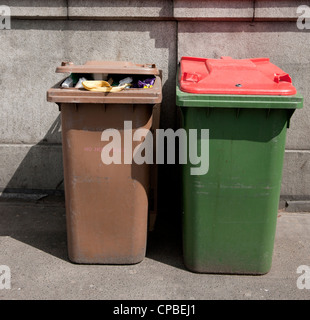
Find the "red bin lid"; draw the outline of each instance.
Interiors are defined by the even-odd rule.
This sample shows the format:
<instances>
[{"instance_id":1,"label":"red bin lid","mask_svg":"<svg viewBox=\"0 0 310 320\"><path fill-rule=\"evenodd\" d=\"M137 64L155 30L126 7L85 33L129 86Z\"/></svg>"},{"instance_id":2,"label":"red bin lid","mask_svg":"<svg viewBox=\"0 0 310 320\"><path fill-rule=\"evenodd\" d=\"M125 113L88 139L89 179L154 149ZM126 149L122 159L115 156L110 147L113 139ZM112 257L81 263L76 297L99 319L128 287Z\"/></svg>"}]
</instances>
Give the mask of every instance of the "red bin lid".
<instances>
[{"instance_id":1,"label":"red bin lid","mask_svg":"<svg viewBox=\"0 0 310 320\"><path fill-rule=\"evenodd\" d=\"M180 63L179 83L181 91L198 94L220 94L243 95L294 95L297 93L296 89L292 84L291 76L270 62L268 58L242 59L233 59L230 57L221 57L221 59L209 59L193 57L182 57Z\"/></svg>"}]
</instances>

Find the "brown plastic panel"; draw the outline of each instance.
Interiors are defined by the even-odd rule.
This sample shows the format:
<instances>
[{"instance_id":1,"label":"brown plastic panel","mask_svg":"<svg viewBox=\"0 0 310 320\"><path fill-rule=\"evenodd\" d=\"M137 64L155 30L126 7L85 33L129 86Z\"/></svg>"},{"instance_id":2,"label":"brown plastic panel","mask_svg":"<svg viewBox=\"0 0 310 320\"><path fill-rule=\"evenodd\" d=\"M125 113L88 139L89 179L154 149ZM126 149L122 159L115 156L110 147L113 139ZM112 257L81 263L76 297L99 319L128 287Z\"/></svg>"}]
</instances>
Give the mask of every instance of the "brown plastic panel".
<instances>
[{"instance_id":1,"label":"brown plastic panel","mask_svg":"<svg viewBox=\"0 0 310 320\"><path fill-rule=\"evenodd\" d=\"M98 92L89 91L85 89L69 88L61 88L60 86L63 81L59 82L53 87L47 91L47 99L49 102L64 103L118 103L141 104L152 104L161 103L162 99L162 86L160 77L156 75L156 79L153 87L145 89L141 88L125 89L119 92L112 93Z\"/></svg>"},{"instance_id":2,"label":"brown plastic panel","mask_svg":"<svg viewBox=\"0 0 310 320\"><path fill-rule=\"evenodd\" d=\"M61 88L62 80L47 91L47 100L58 104L61 111L64 177L65 191L68 247L69 258L72 262L94 264L130 264L137 263L143 260L145 256L148 227L152 229L155 221L157 208L157 169L155 165L147 164L104 164L101 159L101 150L108 142L101 141L101 136L103 131L111 128L119 130L124 144L124 121L132 121L132 134L139 128L154 130L159 127L160 109L162 94L161 72L152 64L139 65L128 62L106 61L91 61L82 66L77 66L70 62L65 62L55 71L62 73L102 73L155 75L156 79L153 87L146 89L130 89L114 93L95 92L74 88ZM153 197L153 206L149 208L149 197ZM124 145L120 150L113 150L124 155ZM132 142L133 151L140 142Z\"/></svg>"},{"instance_id":3,"label":"brown plastic panel","mask_svg":"<svg viewBox=\"0 0 310 320\"><path fill-rule=\"evenodd\" d=\"M151 129L152 123L152 115L153 109L149 105L109 104L61 104L63 150L65 186L68 248L70 260L77 263L126 264L138 263L144 259L146 247L148 215L148 199L150 184L150 165L124 164L117 164L105 165L101 159L101 151L104 145L110 142L101 142L101 135L104 129L114 128L120 130L123 143L124 127L124 121L132 121L133 127L133 133L139 128ZM132 148L133 150L140 142L133 142ZM114 151L124 153L123 149Z\"/></svg>"},{"instance_id":4,"label":"brown plastic panel","mask_svg":"<svg viewBox=\"0 0 310 320\"><path fill-rule=\"evenodd\" d=\"M155 64L135 64L131 62L123 61L89 61L82 65L76 65L72 62L63 62L61 66L56 68L56 73L98 73L121 74L130 74L135 75L133 74L150 75L159 75L160 73Z\"/></svg>"}]
</instances>

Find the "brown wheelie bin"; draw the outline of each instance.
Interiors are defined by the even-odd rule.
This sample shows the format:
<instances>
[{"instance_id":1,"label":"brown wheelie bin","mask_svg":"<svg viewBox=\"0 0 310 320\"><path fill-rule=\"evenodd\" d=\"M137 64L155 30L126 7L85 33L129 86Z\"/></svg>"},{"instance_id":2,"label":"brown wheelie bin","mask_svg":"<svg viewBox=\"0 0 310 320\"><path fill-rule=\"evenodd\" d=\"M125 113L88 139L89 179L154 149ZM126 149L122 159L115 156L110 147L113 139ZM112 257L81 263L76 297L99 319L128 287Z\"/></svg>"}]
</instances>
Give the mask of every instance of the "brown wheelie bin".
<instances>
[{"instance_id":1,"label":"brown wheelie bin","mask_svg":"<svg viewBox=\"0 0 310 320\"><path fill-rule=\"evenodd\" d=\"M124 161L124 152L133 152L144 140L132 142L129 146L124 143L125 136L129 136L128 129L124 129L124 122L131 121L132 125L131 134L142 128L154 131L153 118L159 116L158 112L162 98L162 93L160 72L155 65L142 65L124 62L90 61L83 65L75 65L67 61L55 70L59 73L67 73L75 76L96 79L106 76L113 78L127 77L140 78L154 77L155 81L152 87L144 88L131 88L122 90L118 92L99 92L76 87L62 88L62 81L47 91L47 101L57 103L61 112L64 179L66 210L68 252L70 261L78 263L111 264L133 264L142 261L145 257L148 227L149 212L154 213L154 208L149 208L149 198L156 202L156 193L150 189L157 189L153 182L157 180L152 171L155 167L150 163L137 164L134 160L130 163ZM112 142L112 138L108 141L102 141L102 133L115 128L119 132L121 139L121 147L111 149L111 157L118 152L122 163L104 163L102 156L102 150Z\"/></svg>"}]
</instances>

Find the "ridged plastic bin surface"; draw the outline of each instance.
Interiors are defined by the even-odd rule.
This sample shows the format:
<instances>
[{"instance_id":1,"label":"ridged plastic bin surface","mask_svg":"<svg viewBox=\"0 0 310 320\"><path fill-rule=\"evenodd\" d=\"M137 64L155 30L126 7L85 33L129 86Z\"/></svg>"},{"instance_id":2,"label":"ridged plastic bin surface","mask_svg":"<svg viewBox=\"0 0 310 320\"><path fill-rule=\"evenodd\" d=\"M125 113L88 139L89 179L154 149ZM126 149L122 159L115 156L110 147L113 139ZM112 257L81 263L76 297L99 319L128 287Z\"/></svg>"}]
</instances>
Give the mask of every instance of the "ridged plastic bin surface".
<instances>
[{"instance_id":1,"label":"ridged plastic bin surface","mask_svg":"<svg viewBox=\"0 0 310 320\"><path fill-rule=\"evenodd\" d=\"M72 261L84 263L104 263L118 264L135 263L144 259L146 247L149 179L150 173L150 165L116 164L104 165L101 159L101 150L107 142L101 142L102 131L111 128L122 128L125 120L133 120L133 132L138 128L150 129L152 122L152 108L147 105L140 105L133 108L125 105L106 105L104 109L101 105L93 105L81 104L76 111L74 105L62 105L61 117L62 121L63 150L67 215L69 256ZM118 152L123 153L123 150L114 150ZM123 139L124 132L122 129L121 134ZM138 143L132 145L134 149Z\"/></svg>"},{"instance_id":2,"label":"ridged plastic bin surface","mask_svg":"<svg viewBox=\"0 0 310 320\"><path fill-rule=\"evenodd\" d=\"M272 111L267 119L265 110L242 110L237 118L235 109L214 109L208 117L205 110L197 108L182 109L184 116L184 127L187 131L191 128L209 128L210 132L209 151L209 171L206 175L198 176L190 175L190 165L183 165L184 242L184 253L185 263L189 269L199 272L257 273L265 273L270 269L271 264L279 198L280 193L287 120L287 113L283 111ZM255 119L255 125L251 122Z\"/></svg>"}]
</instances>

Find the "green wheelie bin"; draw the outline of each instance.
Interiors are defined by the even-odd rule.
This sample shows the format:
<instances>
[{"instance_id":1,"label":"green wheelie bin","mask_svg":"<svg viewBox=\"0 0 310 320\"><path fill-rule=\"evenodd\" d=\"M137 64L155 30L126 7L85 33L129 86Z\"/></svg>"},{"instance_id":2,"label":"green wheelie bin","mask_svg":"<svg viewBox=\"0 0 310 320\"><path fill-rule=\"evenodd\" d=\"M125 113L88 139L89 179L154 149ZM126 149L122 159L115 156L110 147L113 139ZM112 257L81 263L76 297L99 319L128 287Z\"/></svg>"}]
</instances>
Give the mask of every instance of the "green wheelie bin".
<instances>
[{"instance_id":1,"label":"green wheelie bin","mask_svg":"<svg viewBox=\"0 0 310 320\"><path fill-rule=\"evenodd\" d=\"M296 90L289 75L270 62L268 58L244 59L233 59L229 57L218 59L208 59L192 57L182 57L179 66L176 93L177 105L181 109L182 127L187 134L193 129L197 130L196 148L198 156L202 151L202 146L207 146L208 159L200 159L208 163L207 171L195 174L192 169L200 164L190 164L190 152L185 148L187 162L182 165L183 218L183 257L185 266L192 272L238 274L266 274L271 268L281 185L286 133L291 117L295 110L303 107L303 98ZM208 133L208 139L202 134L202 130Z\"/></svg>"}]
</instances>

